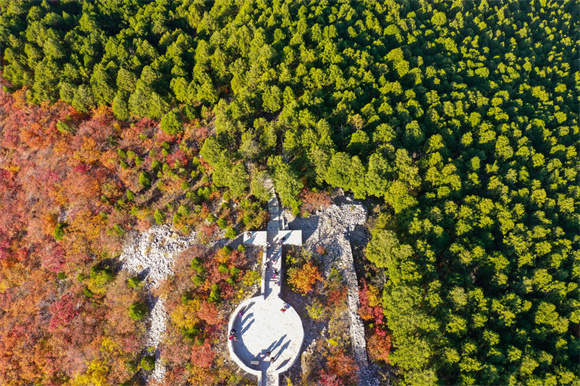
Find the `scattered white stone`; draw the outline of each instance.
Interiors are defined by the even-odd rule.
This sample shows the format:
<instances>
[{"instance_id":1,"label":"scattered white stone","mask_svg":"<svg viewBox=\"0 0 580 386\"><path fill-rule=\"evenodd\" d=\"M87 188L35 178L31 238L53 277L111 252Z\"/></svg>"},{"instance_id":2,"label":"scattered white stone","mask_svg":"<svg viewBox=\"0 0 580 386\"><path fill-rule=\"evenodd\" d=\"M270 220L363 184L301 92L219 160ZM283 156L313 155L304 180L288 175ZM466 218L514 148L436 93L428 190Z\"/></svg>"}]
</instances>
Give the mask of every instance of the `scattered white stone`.
<instances>
[{"instance_id":1,"label":"scattered white stone","mask_svg":"<svg viewBox=\"0 0 580 386\"><path fill-rule=\"evenodd\" d=\"M150 320L150 326L148 331L147 344L148 347L153 347L157 348L161 342L164 333L166 329L167 312L165 310L165 298L158 297L151 311ZM156 358L155 367L151 375L152 379L160 383L164 379L165 373L165 366L162 361ZM155 356L158 356L157 352Z\"/></svg>"},{"instance_id":2,"label":"scattered white stone","mask_svg":"<svg viewBox=\"0 0 580 386\"><path fill-rule=\"evenodd\" d=\"M173 274L173 262L175 257L182 251L193 245L195 239L195 235L187 236L182 236L175 232L173 232L169 226L156 226L141 234L136 233L131 235L128 240L120 257L124 269L130 273L136 275L142 275L145 280L145 287L148 289L158 288L161 283Z\"/></svg>"},{"instance_id":3,"label":"scattered white stone","mask_svg":"<svg viewBox=\"0 0 580 386\"><path fill-rule=\"evenodd\" d=\"M157 349L162 340L168 316L165 310L165 298L154 298L151 294L151 290L159 287L163 281L173 274L173 263L179 253L193 245L195 241L195 235L182 236L175 232L168 226L156 226L143 233L134 233L130 235L125 245L120 259L123 268L133 275L137 275L144 280L144 288L148 291L148 300L150 308L150 315L146 341L148 346ZM155 367L151 375L151 379L157 382L161 382L165 375L165 366L159 358L159 354L156 352Z\"/></svg>"},{"instance_id":4,"label":"scattered white stone","mask_svg":"<svg viewBox=\"0 0 580 386\"><path fill-rule=\"evenodd\" d=\"M157 347L161 342L163 333L165 332L166 326L165 322L167 318L167 313L165 310L165 299L161 297L158 297L153 307L150 312L150 318L151 324L148 332L147 343L146 343L148 347Z\"/></svg>"}]
</instances>

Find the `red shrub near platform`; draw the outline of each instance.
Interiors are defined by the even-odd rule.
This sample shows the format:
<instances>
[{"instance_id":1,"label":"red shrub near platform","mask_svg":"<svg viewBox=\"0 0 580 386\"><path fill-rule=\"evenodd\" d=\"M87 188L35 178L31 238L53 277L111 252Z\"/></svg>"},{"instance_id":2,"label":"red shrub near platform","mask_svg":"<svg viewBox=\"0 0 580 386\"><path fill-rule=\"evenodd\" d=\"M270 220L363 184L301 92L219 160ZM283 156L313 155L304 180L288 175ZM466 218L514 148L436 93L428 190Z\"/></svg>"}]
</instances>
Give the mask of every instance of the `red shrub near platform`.
<instances>
[{"instance_id":1,"label":"red shrub near platform","mask_svg":"<svg viewBox=\"0 0 580 386\"><path fill-rule=\"evenodd\" d=\"M223 319L219 315L219 311L215 305L206 301L201 303L197 312L197 316L206 323L210 325L217 325L223 322Z\"/></svg>"},{"instance_id":2,"label":"red shrub near platform","mask_svg":"<svg viewBox=\"0 0 580 386\"><path fill-rule=\"evenodd\" d=\"M339 376L343 381L350 382L356 382L356 372L358 367L353 358L347 355L343 350L337 350L326 357L327 361L328 368L330 373Z\"/></svg>"},{"instance_id":3,"label":"red shrub near platform","mask_svg":"<svg viewBox=\"0 0 580 386\"><path fill-rule=\"evenodd\" d=\"M210 368L214 359L216 354L213 352L211 347L208 341L206 341L201 345L193 345L191 355L191 360L194 365L204 368Z\"/></svg>"}]
</instances>

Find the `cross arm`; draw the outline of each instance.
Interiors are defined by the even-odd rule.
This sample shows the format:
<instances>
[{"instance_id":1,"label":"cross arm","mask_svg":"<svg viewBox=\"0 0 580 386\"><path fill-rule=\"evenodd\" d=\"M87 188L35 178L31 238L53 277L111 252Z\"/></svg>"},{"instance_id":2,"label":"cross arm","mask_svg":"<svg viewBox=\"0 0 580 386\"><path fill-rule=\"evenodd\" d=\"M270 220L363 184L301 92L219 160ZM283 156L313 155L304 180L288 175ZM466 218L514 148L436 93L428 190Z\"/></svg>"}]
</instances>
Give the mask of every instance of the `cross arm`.
<instances>
[{"instance_id":1,"label":"cross arm","mask_svg":"<svg viewBox=\"0 0 580 386\"><path fill-rule=\"evenodd\" d=\"M267 242L267 232L265 231L255 231L251 232L245 232L243 238L243 243L248 245L261 246L266 246Z\"/></svg>"},{"instance_id":2,"label":"cross arm","mask_svg":"<svg viewBox=\"0 0 580 386\"><path fill-rule=\"evenodd\" d=\"M276 237L276 241L280 241L285 245L301 245L303 244L302 239L302 231L300 230L282 230L280 231L279 231Z\"/></svg>"}]
</instances>

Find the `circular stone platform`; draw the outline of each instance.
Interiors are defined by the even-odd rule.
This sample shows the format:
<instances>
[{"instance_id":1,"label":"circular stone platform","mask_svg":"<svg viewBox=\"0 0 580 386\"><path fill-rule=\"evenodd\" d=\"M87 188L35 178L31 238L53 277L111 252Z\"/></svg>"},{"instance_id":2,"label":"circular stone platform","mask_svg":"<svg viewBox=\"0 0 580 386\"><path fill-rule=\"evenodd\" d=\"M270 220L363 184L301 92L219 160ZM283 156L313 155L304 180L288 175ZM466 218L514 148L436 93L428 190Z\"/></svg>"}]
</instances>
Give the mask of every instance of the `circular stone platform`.
<instances>
[{"instance_id":1,"label":"circular stone platform","mask_svg":"<svg viewBox=\"0 0 580 386\"><path fill-rule=\"evenodd\" d=\"M301 320L296 311L290 305L284 313L280 310L287 304L280 298L276 296L270 296L265 299L262 295L247 300L239 305L231 316L228 330L235 329L237 339L228 344L233 359L245 370L263 379L267 376L276 376L290 368L298 356L303 342L304 332ZM268 351L272 354L269 362L264 356Z\"/></svg>"}]
</instances>

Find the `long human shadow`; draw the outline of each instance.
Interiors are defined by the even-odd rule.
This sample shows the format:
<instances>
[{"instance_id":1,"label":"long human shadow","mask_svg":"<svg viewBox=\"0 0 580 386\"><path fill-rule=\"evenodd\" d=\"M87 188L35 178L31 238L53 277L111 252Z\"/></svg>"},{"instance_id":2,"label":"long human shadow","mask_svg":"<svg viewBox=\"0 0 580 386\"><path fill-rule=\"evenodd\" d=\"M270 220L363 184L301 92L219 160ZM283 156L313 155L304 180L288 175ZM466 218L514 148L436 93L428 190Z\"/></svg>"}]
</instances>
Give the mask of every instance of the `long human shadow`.
<instances>
[{"instance_id":1,"label":"long human shadow","mask_svg":"<svg viewBox=\"0 0 580 386\"><path fill-rule=\"evenodd\" d=\"M247 314L244 318L244 319L240 321L241 326L243 327L248 320L249 319L253 317L254 315L253 311L252 313Z\"/></svg>"},{"instance_id":2,"label":"long human shadow","mask_svg":"<svg viewBox=\"0 0 580 386\"><path fill-rule=\"evenodd\" d=\"M280 365L276 367L276 370L279 370L284 366L290 361L289 357L288 359L284 360Z\"/></svg>"},{"instance_id":3,"label":"long human shadow","mask_svg":"<svg viewBox=\"0 0 580 386\"><path fill-rule=\"evenodd\" d=\"M276 360L278 359L283 352L287 349L290 344L290 341L287 341L280 349L276 355L275 356ZM279 368L281 367L277 367L277 369Z\"/></svg>"},{"instance_id":4,"label":"long human shadow","mask_svg":"<svg viewBox=\"0 0 580 386\"><path fill-rule=\"evenodd\" d=\"M271 343L270 346L269 346L261 351L262 355L263 354L269 351L270 352L271 352L277 348L284 340L287 336L287 334L284 334L284 335L274 342Z\"/></svg>"},{"instance_id":5,"label":"long human shadow","mask_svg":"<svg viewBox=\"0 0 580 386\"><path fill-rule=\"evenodd\" d=\"M248 330L255 321L255 319L253 319L244 327L243 328L241 332L242 335Z\"/></svg>"},{"instance_id":6,"label":"long human shadow","mask_svg":"<svg viewBox=\"0 0 580 386\"><path fill-rule=\"evenodd\" d=\"M244 315L245 314L254 306L255 302L255 301L252 302L243 307L239 312L241 312L243 311Z\"/></svg>"},{"instance_id":7,"label":"long human shadow","mask_svg":"<svg viewBox=\"0 0 580 386\"><path fill-rule=\"evenodd\" d=\"M244 324L239 318L234 324L234 328L238 329L240 332L237 339L232 342L233 349L235 353L246 365L255 370L260 370L260 366L251 365L251 361L255 360L255 356L249 351L245 344L243 339L243 335L251 326L255 321L255 319L251 319L244 327L244 325L251 315L248 315L248 317L244 319Z\"/></svg>"},{"instance_id":8,"label":"long human shadow","mask_svg":"<svg viewBox=\"0 0 580 386\"><path fill-rule=\"evenodd\" d=\"M274 350L279 346L280 346L287 336L287 334L285 334L281 337L268 348L269 351L273 351Z\"/></svg>"},{"instance_id":9,"label":"long human shadow","mask_svg":"<svg viewBox=\"0 0 580 386\"><path fill-rule=\"evenodd\" d=\"M266 279L264 285L264 298L266 298L271 294L272 290L270 283L270 279L269 281L266 273Z\"/></svg>"},{"instance_id":10,"label":"long human shadow","mask_svg":"<svg viewBox=\"0 0 580 386\"><path fill-rule=\"evenodd\" d=\"M261 354L268 352L272 353L276 348L280 346L287 336L287 334L285 334L276 341L271 344L265 349L261 351ZM261 364L262 376L263 378L267 377L268 370L275 360L271 360L270 362L262 362ZM289 341L284 345L282 350L286 348L289 344L290 343ZM277 355L272 357L277 359L279 355L279 352Z\"/></svg>"}]
</instances>

